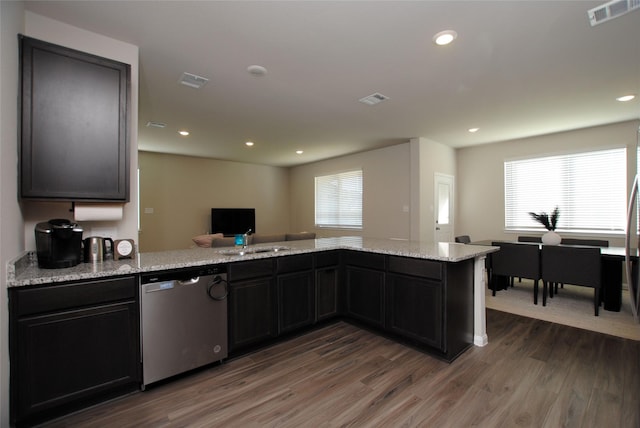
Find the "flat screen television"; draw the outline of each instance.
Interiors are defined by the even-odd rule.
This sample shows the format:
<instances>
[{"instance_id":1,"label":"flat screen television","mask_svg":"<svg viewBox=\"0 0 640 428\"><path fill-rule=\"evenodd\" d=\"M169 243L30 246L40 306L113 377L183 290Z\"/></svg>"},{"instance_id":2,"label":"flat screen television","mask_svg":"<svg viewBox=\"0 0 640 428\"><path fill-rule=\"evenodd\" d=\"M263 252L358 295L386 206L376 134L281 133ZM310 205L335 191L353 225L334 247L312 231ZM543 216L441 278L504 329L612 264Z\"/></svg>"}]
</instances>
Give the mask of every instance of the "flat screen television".
<instances>
[{"instance_id":1,"label":"flat screen television","mask_svg":"<svg viewBox=\"0 0 640 428\"><path fill-rule=\"evenodd\" d=\"M254 234L256 230L255 223L255 208L211 208L211 233L222 233L226 236L232 236L238 234L243 234L250 229Z\"/></svg>"}]
</instances>

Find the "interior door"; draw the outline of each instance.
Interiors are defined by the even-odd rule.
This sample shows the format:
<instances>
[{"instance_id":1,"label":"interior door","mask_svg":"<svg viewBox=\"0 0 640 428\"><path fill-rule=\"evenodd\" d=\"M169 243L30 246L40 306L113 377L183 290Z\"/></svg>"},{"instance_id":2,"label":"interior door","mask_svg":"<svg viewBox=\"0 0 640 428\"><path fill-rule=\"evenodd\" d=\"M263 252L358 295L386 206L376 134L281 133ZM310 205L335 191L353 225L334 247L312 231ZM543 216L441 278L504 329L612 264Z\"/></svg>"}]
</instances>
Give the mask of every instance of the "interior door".
<instances>
[{"instance_id":1,"label":"interior door","mask_svg":"<svg viewBox=\"0 0 640 428\"><path fill-rule=\"evenodd\" d=\"M454 177L446 174L435 173L434 178L434 217L435 221L434 228L434 238L435 242L453 242L454 218L453 199L454 201Z\"/></svg>"}]
</instances>

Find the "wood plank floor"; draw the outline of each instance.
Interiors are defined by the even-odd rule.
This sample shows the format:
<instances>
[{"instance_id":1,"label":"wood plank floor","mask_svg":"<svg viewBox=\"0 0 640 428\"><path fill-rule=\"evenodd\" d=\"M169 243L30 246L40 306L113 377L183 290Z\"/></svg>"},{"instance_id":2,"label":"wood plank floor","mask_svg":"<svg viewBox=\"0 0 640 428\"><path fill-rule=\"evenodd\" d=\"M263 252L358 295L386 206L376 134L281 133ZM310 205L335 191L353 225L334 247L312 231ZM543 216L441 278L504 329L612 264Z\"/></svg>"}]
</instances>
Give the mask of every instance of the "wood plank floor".
<instances>
[{"instance_id":1,"label":"wood plank floor","mask_svg":"<svg viewBox=\"0 0 640 428\"><path fill-rule=\"evenodd\" d=\"M611 336L488 309L487 326L490 342L485 348L474 347L450 364L346 323L340 322L260 351L49 423L47 427L407 427L640 427L640 342Z\"/></svg>"}]
</instances>

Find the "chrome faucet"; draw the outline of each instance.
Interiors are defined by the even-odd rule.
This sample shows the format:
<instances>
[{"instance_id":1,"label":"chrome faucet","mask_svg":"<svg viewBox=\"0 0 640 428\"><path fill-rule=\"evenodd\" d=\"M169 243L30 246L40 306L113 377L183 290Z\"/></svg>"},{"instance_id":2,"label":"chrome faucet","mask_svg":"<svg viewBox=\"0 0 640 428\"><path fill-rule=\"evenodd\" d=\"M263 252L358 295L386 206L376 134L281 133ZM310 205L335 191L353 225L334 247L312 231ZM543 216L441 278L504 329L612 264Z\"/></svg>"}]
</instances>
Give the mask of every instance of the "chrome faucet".
<instances>
[{"instance_id":1,"label":"chrome faucet","mask_svg":"<svg viewBox=\"0 0 640 428\"><path fill-rule=\"evenodd\" d=\"M250 227L243 235L243 248L247 248L248 244L248 236L251 232L252 230Z\"/></svg>"}]
</instances>

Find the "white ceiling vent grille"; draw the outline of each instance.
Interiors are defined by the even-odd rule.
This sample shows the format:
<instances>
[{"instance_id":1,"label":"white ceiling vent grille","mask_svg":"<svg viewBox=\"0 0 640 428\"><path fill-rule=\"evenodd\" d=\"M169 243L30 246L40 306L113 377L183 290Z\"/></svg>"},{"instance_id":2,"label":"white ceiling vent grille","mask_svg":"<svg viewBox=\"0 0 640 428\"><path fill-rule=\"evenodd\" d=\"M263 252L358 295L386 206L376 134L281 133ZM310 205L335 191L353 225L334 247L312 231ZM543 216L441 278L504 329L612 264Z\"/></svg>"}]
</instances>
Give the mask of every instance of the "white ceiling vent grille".
<instances>
[{"instance_id":1,"label":"white ceiling vent grille","mask_svg":"<svg viewBox=\"0 0 640 428\"><path fill-rule=\"evenodd\" d=\"M209 80L209 79L190 73L184 72L178 81L180 83L187 86L198 89L205 85Z\"/></svg>"},{"instance_id":2,"label":"white ceiling vent grille","mask_svg":"<svg viewBox=\"0 0 640 428\"><path fill-rule=\"evenodd\" d=\"M359 101L362 103L369 105L374 105L389 99L389 97L379 93L375 93L373 94L368 96L360 99Z\"/></svg>"},{"instance_id":3,"label":"white ceiling vent grille","mask_svg":"<svg viewBox=\"0 0 640 428\"><path fill-rule=\"evenodd\" d=\"M149 121L146 125L147 127L160 128L165 128L167 124L159 122Z\"/></svg>"},{"instance_id":4,"label":"white ceiling vent grille","mask_svg":"<svg viewBox=\"0 0 640 428\"><path fill-rule=\"evenodd\" d=\"M640 0L614 0L587 11L591 27L618 17L627 13L635 9L640 9Z\"/></svg>"}]
</instances>

